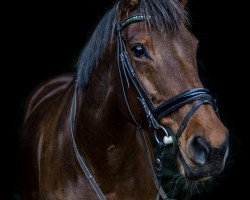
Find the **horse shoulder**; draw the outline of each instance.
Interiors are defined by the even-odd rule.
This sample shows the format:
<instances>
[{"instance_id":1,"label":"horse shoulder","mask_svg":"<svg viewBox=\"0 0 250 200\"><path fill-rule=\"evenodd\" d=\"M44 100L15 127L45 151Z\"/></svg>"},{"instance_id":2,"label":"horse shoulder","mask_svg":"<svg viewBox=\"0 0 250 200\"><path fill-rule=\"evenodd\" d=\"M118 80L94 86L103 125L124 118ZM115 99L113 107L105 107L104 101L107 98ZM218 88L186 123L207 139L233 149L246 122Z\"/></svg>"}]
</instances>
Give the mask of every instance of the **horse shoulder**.
<instances>
[{"instance_id":1,"label":"horse shoulder","mask_svg":"<svg viewBox=\"0 0 250 200\"><path fill-rule=\"evenodd\" d=\"M55 168L59 171L59 165L57 156L60 157L56 153L60 153L60 149L55 148L55 142L60 143L58 134L56 134L58 125L58 121L61 117L61 113L65 111L64 106L69 99L69 94L73 89L73 75L69 74L57 76L41 84L33 91L28 99L22 133L20 139L21 169L24 169L21 175L22 179L21 195L26 199L37 199L38 191L43 190L49 195L50 191L46 190L46 186L42 186L44 182L48 179L48 185L54 183L58 184L63 176L62 173L60 177L53 169ZM46 197L47 198L42 197L38 199L50 199ZM57 179L53 174L57 174ZM60 195L59 191L57 195Z\"/></svg>"}]
</instances>

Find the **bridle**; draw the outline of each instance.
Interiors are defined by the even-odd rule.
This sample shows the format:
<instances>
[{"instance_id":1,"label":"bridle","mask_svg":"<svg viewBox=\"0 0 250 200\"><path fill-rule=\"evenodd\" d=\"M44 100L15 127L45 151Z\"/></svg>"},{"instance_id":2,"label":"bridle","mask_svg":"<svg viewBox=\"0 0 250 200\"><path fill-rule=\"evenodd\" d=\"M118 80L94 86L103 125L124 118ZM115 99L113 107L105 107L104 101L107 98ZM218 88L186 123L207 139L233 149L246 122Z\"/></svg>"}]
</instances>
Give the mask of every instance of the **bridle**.
<instances>
[{"instance_id":1,"label":"bridle","mask_svg":"<svg viewBox=\"0 0 250 200\"><path fill-rule=\"evenodd\" d=\"M147 119L149 125L154 133L154 138L157 144L156 151L156 164L155 169L157 174L158 182L156 186L160 194L163 199L168 199L165 194L161 194L159 190L160 188L160 181L162 166L162 160L164 152L164 147L173 144L174 147L177 147L178 140L181 136L190 119L194 113L201 105L206 104L210 104L213 108L216 114L219 116L217 107L215 101L209 93L208 89L202 88L193 88L169 99L164 102L157 107L154 106L154 104L143 87L140 81L136 75L133 69L130 59L126 50L125 43L121 36L121 31L126 27L132 23L139 22L146 20L146 17L142 15L136 15L129 17L122 22L117 24L115 30L117 37L117 46L118 51L117 52L118 68L123 94L129 113L134 123L139 130L144 130L142 126L135 118L131 109L128 101L128 97L126 92L126 88L129 89L131 83L137 94L137 98L142 108ZM159 120L182 107L183 106L190 103L196 101L184 118L176 134L174 134L170 127L165 127L159 124ZM146 142L146 140L144 139L141 141ZM150 163L151 167L153 165Z\"/></svg>"},{"instance_id":2,"label":"bridle","mask_svg":"<svg viewBox=\"0 0 250 200\"><path fill-rule=\"evenodd\" d=\"M137 121L134 116L129 105L125 85L129 88L131 83L137 93L137 97L144 112L151 128L156 131L161 130L165 133L162 141L167 145L174 142L173 139L174 135L176 135L176 141L180 137L193 113L203 104L211 104L218 116L218 110L215 101L209 93L208 89L202 88L193 88L167 100L157 107L154 106L154 104L146 92L141 83L137 77L133 69L130 59L126 50L125 44L121 36L121 32L124 28L132 23L140 22L146 19L143 15L135 15L124 20L124 22L117 24L115 30L117 37L118 50L117 55L119 75L123 91L123 95L131 117L134 123L138 129L141 129L141 125ZM181 107L195 101L198 100L189 111L182 122L180 127L176 134L172 134L171 130L160 125L158 121L162 118L177 110ZM166 131L168 129L171 131Z\"/></svg>"},{"instance_id":3,"label":"bridle","mask_svg":"<svg viewBox=\"0 0 250 200\"><path fill-rule=\"evenodd\" d=\"M118 23L115 28L115 32L117 39L117 54L118 68L121 86L122 86L122 91L129 114L138 130L140 130L140 135L142 143L144 147L144 152L149 166L151 170L152 176L158 192L156 199L169 199L161 186L161 181L162 161L164 154L165 147L172 145L176 152L178 144L178 141L185 129L190 119L196 110L203 104L210 104L213 108L216 114L219 116L217 107L215 101L206 88L193 88L169 99L164 102L157 107L154 106L154 104L143 87L141 83L133 69L129 56L126 50L125 43L121 36L121 31L130 24L146 20L146 17L142 15L135 15L125 19L122 23ZM131 88L131 86L136 90L137 98L146 117L149 126L153 133L156 144L156 149L155 156L156 158L155 167L152 163L148 147L143 130L145 129L136 119L129 104L127 93L127 90ZM100 200L106 200L105 196L102 192L88 168L84 159L80 154L73 136L76 110L76 95L77 91L75 91L72 103L70 116L71 130L73 145L76 156L81 168ZM176 134L170 128L160 125L159 120L182 107L182 106L194 102L193 105L184 118Z\"/></svg>"}]
</instances>

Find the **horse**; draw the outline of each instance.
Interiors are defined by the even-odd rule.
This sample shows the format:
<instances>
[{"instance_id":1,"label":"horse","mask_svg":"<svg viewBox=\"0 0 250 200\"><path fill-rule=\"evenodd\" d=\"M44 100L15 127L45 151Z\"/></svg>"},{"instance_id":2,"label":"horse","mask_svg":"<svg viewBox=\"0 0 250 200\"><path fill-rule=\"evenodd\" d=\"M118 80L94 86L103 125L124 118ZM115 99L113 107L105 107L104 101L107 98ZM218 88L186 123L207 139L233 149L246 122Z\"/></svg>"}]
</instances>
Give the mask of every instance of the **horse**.
<instances>
[{"instance_id":1,"label":"horse","mask_svg":"<svg viewBox=\"0 0 250 200\"><path fill-rule=\"evenodd\" d=\"M189 30L188 16L185 10L186 1L176 0L119 0L113 6L102 18L79 56L76 73L72 73L59 75L43 82L32 92L27 100L22 132L20 140L21 174L21 198L31 200L35 199L106 200L170 199L164 187L162 178L165 165L163 158L170 153L173 157L179 174L188 180L196 182L204 182L222 173L224 169L229 149L228 130L220 119L216 103L208 89L204 87L199 77L196 59L197 39Z\"/></svg>"}]
</instances>

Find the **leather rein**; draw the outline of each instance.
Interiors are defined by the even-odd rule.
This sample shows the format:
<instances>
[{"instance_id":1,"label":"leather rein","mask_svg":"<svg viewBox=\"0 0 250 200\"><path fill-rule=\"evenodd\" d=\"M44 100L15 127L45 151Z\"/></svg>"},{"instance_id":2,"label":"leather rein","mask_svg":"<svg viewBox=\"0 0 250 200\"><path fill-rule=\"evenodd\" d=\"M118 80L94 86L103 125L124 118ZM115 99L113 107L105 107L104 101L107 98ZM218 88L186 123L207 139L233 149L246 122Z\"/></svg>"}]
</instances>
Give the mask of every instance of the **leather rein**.
<instances>
[{"instance_id":1,"label":"leather rein","mask_svg":"<svg viewBox=\"0 0 250 200\"><path fill-rule=\"evenodd\" d=\"M156 198L157 199L171 200L167 196L161 185L162 166L163 168L162 160L164 156L164 151L167 146L172 145L176 153L176 151L178 144L178 140L181 136L194 112L203 104L210 104L213 108L216 114L219 116L217 107L215 101L206 88L193 88L169 99L164 102L157 107L154 106L154 104L146 92L133 69L128 53L126 50L125 43L121 35L121 31L130 24L146 20L146 17L142 15L135 15L130 17L129 17L122 22L117 24L114 30L117 38L117 54L118 68L123 95L129 113L135 125L139 130L141 141L143 145L145 156L153 178L154 183L158 191ZM125 92L133 86L137 94L137 98L146 117L149 126L153 132L155 143L156 141L155 165L153 165L148 146L145 138L144 131L145 128L136 120L128 101L127 92ZM96 193L100 200L105 200L107 199L103 193L90 172L84 159L80 154L74 138L77 98L77 88L76 86L72 102L70 115L71 133L73 146L78 162L87 179ZM194 102L195 102L184 118L177 132L174 134L170 127L166 127L159 124L159 120L182 107L182 106Z\"/></svg>"}]
</instances>

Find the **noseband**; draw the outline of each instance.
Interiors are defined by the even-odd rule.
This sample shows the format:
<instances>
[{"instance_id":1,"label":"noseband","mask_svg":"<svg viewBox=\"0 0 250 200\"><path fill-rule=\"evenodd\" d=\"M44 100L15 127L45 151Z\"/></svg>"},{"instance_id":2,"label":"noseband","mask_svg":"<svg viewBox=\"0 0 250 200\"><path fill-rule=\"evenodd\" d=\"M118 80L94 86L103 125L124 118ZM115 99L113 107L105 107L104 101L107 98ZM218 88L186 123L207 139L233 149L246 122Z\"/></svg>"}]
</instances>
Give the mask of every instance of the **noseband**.
<instances>
[{"instance_id":1,"label":"noseband","mask_svg":"<svg viewBox=\"0 0 250 200\"><path fill-rule=\"evenodd\" d=\"M134 123L139 130L146 157L152 174L153 180L158 191L156 199L160 199L171 200L169 199L161 186L161 181L162 159L164 155L164 150L166 146L173 145L174 149L177 149L178 141L195 111L203 104L210 104L213 108L216 114L218 115L218 110L214 100L207 89L203 88L193 88L169 99L164 102L157 107L154 106L154 104L143 87L140 81L137 77L133 69L130 59L126 50L125 43L121 36L121 31L130 24L146 20L146 17L142 15L135 15L124 20L122 23L118 23L115 28L115 33L117 37L117 52L118 68L124 99L130 115ZM127 90L132 87L134 88L137 94L137 98L147 119L149 127L151 128L154 134L154 138L157 145L156 150L156 162L155 167L153 167L147 143L144 134L144 127L135 118L128 101ZM76 95L77 93L77 86L73 98L70 115L71 133L74 151L79 164L82 170L100 200L106 200L105 196L102 192L88 168L84 159L80 154L74 138L74 134L77 99ZM164 117L177 110L183 106L193 102L195 102L184 118L176 134L173 132L170 127L160 125L159 121Z\"/></svg>"}]
</instances>

